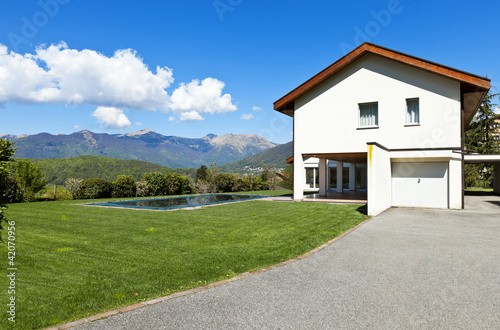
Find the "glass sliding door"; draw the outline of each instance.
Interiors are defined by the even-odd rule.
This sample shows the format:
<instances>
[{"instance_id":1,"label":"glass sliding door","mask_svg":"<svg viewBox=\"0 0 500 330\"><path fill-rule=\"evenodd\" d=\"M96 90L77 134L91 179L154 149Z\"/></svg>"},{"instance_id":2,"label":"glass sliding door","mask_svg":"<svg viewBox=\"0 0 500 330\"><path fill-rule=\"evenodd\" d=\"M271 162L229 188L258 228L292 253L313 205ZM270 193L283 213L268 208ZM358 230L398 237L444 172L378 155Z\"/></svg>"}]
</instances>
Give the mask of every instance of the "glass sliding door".
<instances>
[{"instance_id":1,"label":"glass sliding door","mask_svg":"<svg viewBox=\"0 0 500 330\"><path fill-rule=\"evenodd\" d=\"M366 190L367 188L367 169L366 164L356 164L355 170L356 190Z\"/></svg>"},{"instance_id":2,"label":"glass sliding door","mask_svg":"<svg viewBox=\"0 0 500 330\"><path fill-rule=\"evenodd\" d=\"M306 168L306 184L307 188L314 188L314 168Z\"/></svg>"}]
</instances>

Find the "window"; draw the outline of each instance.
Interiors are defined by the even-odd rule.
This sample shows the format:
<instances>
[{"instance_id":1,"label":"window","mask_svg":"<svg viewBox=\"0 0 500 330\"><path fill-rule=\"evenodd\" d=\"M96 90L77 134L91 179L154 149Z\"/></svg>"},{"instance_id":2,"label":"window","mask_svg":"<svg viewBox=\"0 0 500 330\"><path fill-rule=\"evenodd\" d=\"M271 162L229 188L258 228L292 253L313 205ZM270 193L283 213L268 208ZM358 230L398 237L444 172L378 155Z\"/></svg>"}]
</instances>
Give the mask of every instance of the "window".
<instances>
[{"instance_id":1,"label":"window","mask_svg":"<svg viewBox=\"0 0 500 330\"><path fill-rule=\"evenodd\" d=\"M316 168L306 168L306 184L308 187L309 188L319 188L319 170Z\"/></svg>"},{"instance_id":2,"label":"window","mask_svg":"<svg viewBox=\"0 0 500 330\"><path fill-rule=\"evenodd\" d=\"M377 127L378 125L378 103L368 103L366 104L359 104L359 126L362 127Z\"/></svg>"},{"instance_id":3,"label":"window","mask_svg":"<svg viewBox=\"0 0 500 330\"><path fill-rule=\"evenodd\" d=\"M418 124L420 123L419 116L419 99L417 98L415 99L407 99L406 101L407 105L406 110L406 124L410 125L413 124Z\"/></svg>"}]
</instances>

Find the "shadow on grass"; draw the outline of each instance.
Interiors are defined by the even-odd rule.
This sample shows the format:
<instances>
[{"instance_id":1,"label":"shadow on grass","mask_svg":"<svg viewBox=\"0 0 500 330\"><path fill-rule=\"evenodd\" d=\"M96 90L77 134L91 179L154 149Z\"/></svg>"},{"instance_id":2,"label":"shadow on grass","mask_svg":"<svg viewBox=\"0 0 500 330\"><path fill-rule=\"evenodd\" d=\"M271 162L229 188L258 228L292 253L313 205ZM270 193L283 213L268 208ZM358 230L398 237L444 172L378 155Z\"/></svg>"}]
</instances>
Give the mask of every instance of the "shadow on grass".
<instances>
[{"instance_id":1,"label":"shadow on grass","mask_svg":"<svg viewBox=\"0 0 500 330\"><path fill-rule=\"evenodd\" d=\"M364 215L368 215L367 212L367 204L365 204L360 206L355 210L358 212Z\"/></svg>"}]
</instances>

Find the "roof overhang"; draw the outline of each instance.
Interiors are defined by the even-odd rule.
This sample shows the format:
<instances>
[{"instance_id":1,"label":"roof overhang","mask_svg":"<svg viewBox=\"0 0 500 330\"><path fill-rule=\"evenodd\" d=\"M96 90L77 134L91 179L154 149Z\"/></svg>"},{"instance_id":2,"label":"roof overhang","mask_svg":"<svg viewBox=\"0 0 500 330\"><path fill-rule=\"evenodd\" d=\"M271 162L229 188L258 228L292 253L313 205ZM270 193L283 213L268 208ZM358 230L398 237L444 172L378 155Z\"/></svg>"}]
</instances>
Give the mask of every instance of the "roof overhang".
<instances>
[{"instance_id":1,"label":"roof overhang","mask_svg":"<svg viewBox=\"0 0 500 330\"><path fill-rule=\"evenodd\" d=\"M408 65L452 79L461 83L461 95L465 113L464 120L465 128L470 123L486 94L490 88L490 79L476 75L403 53L366 42L361 45L290 92L274 103L274 110L281 112L292 117L295 109L295 100L328 79L341 70L365 54L373 54L387 58Z\"/></svg>"},{"instance_id":2,"label":"roof overhang","mask_svg":"<svg viewBox=\"0 0 500 330\"><path fill-rule=\"evenodd\" d=\"M321 159L327 159L335 161L339 161L353 163L362 163L367 161L367 154L366 152L362 152L360 153L321 153L307 154L303 154L303 157L307 158L308 157L313 157Z\"/></svg>"}]
</instances>

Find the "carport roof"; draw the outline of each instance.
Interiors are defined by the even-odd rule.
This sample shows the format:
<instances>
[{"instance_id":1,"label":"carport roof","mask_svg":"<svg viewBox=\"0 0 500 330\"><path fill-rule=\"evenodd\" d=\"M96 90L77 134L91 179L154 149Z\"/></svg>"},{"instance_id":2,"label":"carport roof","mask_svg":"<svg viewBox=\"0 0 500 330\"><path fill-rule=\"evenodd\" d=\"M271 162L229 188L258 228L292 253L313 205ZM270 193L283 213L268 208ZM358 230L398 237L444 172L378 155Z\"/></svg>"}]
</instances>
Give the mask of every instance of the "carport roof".
<instances>
[{"instance_id":1,"label":"carport roof","mask_svg":"<svg viewBox=\"0 0 500 330\"><path fill-rule=\"evenodd\" d=\"M475 114L486 94L490 88L490 79L440 64L423 59L366 42L361 45L334 63L311 78L284 96L274 103L274 110L281 112L292 117L295 106L295 100L311 90L343 69L364 55L369 53L388 58L401 63L415 67L419 69L437 74L460 82L463 105L465 112L464 123L466 128Z\"/></svg>"},{"instance_id":2,"label":"carport roof","mask_svg":"<svg viewBox=\"0 0 500 330\"><path fill-rule=\"evenodd\" d=\"M500 154L466 154L465 156L464 154L464 159L465 163L500 163Z\"/></svg>"}]
</instances>

